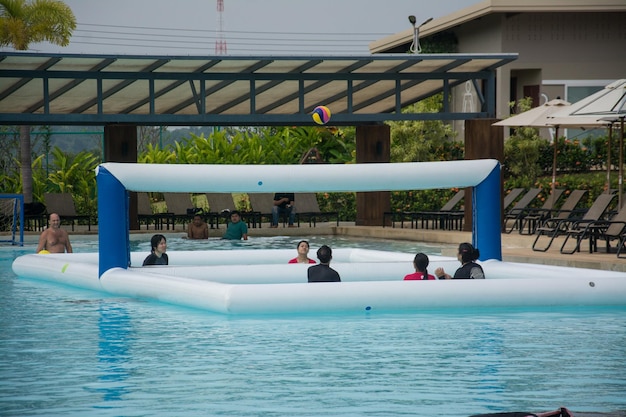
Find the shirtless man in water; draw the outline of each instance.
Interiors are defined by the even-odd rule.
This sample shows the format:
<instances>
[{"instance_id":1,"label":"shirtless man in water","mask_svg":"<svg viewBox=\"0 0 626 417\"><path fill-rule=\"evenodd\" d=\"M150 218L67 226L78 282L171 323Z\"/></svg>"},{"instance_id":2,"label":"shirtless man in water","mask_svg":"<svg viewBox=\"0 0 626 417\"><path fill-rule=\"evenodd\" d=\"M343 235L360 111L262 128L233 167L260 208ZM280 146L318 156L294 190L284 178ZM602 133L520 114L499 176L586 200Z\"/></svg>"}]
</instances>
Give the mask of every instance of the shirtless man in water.
<instances>
[{"instance_id":1,"label":"shirtless man in water","mask_svg":"<svg viewBox=\"0 0 626 417\"><path fill-rule=\"evenodd\" d=\"M51 253L72 253L73 251L68 234L66 231L60 228L60 216L56 213L51 213L49 219L50 227L43 232L40 237L36 252L38 253L43 250L46 250Z\"/></svg>"},{"instance_id":2,"label":"shirtless man in water","mask_svg":"<svg viewBox=\"0 0 626 417\"><path fill-rule=\"evenodd\" d=\"M201 216L199 214L195 214L192 221L188 226L187 237L189 239L208 239L209 235L209 232L207 223L203 221Z\"/></svg>"}]
</instances>

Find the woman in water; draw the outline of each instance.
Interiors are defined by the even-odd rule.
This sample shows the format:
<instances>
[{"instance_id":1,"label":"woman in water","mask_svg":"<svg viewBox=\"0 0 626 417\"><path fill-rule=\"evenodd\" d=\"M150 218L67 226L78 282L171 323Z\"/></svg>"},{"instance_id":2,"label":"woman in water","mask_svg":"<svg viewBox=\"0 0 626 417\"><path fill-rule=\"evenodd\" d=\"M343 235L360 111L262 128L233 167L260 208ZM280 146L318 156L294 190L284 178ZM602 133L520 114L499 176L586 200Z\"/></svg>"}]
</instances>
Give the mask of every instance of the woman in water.
<instances>
[{"instance_id":1,"label":"woman in water","mask_svg":"<svg viewBox=\"0 0 626 417\"><path fill-rule=\"evenodd\" d=\"M429 259L427 255L423 253L417 253L414 259L413 264L415 271L414 273L406 275L403 280L436 280L435 276L428 274L427 268L429 264Z\"/></svg>"},{"instance_id":2,"label":"woman in water","mask_svg":"<svg viewBox=\"0 0 626 417\"><path fill-rule=\"evenodd\" d=\"M165 236L159 234L155 234L151 239L151 253L145 259L142 266L153 265L168 265L168 255L165 253L167 245Z\"/></svg>"},{"instance_id":3,"label":"woman in water","mask_svg":"<svg viewBox=\"0 0 626 417\"><path fill-rule=\"evenodd\" d=\"M301 240L297 245L297 257L292 259L287 262L290 263L295 263L316 264L315 260L308 258L309 248L309 243L305 240Z\"/></svg>"},{"instance_id":4,"label":"woman in water","mask_svg":"<svg viewBox=\"0 0 626 417\"><path fill-rule=\"evenodd\" d=\"M481 266L475 262L479 256L479 250L475 248L469 243L460 243L457 258L463 265L459 268L458 268L453 277L446 273L441 267L436 269L435 272L436 276L440 279L484 279L485 277L484 272Z\"/></svg>"}]
</instances>

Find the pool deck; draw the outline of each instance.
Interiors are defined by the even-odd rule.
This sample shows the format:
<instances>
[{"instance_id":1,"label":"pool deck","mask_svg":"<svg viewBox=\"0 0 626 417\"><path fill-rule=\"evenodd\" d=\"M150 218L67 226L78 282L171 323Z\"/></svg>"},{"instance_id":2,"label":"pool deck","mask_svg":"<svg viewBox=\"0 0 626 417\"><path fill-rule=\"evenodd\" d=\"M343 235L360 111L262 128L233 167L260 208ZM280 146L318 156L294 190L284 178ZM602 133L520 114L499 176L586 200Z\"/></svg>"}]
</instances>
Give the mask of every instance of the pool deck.
<instances>
[{"instance_id":1,"label":"pool deck","mask_svg":"<svg viewBox=\"0 0 626 417\"><path fill-rule=\"evenodd\" d=\"M333 235L365 238L402 240L449 245L449 248L444 248L443 255L454 256L457 243L471 242L471 232L433 230L429 229L417 229L394 227L357 226L352 222L341 222L339 226L334 223L318 223L316 227L311 227L307 224L302 224L301 227L287 228L281 225L277 228L270 228L268 224L263 224L261 228L249 228L249 234L251 238L262 236L300 236L304 238L314 235ZM517 231L510 234L502 233L502 252L504 261L575 267L626 272L626 259L617 258L615 253L604 253L601 247L599 252L589 253L587 249L587 241L583 242L581 252L570 255L559 253L564 237L556 238L549 250L545 252L537 252L532 250L532 246L535 236L521 235ZM152 234L156 232L171 236L184 236L185 232L181 225L177 225L175 230L148 230L144 229L130 232L134 235ZM97 226L92 226L91 231L87 231L87 226L77 226L74 232L67 226L62 226L72 235L97 235ZM40 232L26 232L25 240L30 244L35 241ZM220 236L225 231L222 225L219 230L213 229L209 232L210 236Z\"/></svg>"}]
</instances>

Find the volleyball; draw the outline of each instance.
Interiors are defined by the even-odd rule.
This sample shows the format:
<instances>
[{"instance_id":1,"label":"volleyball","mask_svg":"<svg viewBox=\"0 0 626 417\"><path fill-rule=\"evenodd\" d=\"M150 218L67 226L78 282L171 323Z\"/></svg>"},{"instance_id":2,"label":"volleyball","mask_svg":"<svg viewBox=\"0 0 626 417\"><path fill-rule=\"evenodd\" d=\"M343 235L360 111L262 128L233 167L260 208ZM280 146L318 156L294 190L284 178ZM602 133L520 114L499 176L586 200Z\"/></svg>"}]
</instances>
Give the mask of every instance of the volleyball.
<instances>
[{"instance_id":1,"label":"volleyball","mask_svg":"<svg viewBox=\"0 0 626 417\"><path fill-rule=\"evenodd\" d=\"M320 125L322 125L326 124L330 120L331 114L330 110L325 106L318 106L313 110L312 117L314 121L314 122Z\"/></svg>"},{"instance_id":2,"label":"volleyball","mask_svg":"<svg viewBox=\"0 0 626 417\"><path fill-rule=\"evenodd\" d=\"M40 254L50 254L50 252L44 249L45 250L41 250L40 252L37 253Z\"/></svg>"}]
</instances>

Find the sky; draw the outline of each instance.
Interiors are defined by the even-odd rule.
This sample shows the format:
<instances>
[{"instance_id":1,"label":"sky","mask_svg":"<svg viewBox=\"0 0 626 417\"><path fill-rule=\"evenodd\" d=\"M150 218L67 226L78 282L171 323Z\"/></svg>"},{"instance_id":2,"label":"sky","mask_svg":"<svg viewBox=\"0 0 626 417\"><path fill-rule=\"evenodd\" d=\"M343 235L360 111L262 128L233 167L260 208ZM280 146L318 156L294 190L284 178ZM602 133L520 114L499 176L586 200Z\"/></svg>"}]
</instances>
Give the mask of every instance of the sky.
<instances>
[{"instance_id":1,"label":"sky","mask_svg":"<svg viewBox=\"0 0 626 417\"><path fill-rule=\"evenodd\" d=\"M74 0L64 0L76 16L77 26L69 46L61 47L45 43L31 44L30 52L103 54L174 55L216 55L216 40L225 40L227 55L352 55L369 54L368 43L411 28L408 17L415 14L418 24L431 17L438 18L479 2L480 0L319 0L305 2L300 0L223 0L224 9L221 15L217 12L217 0Z\"/></svg>"}]
</instances>

